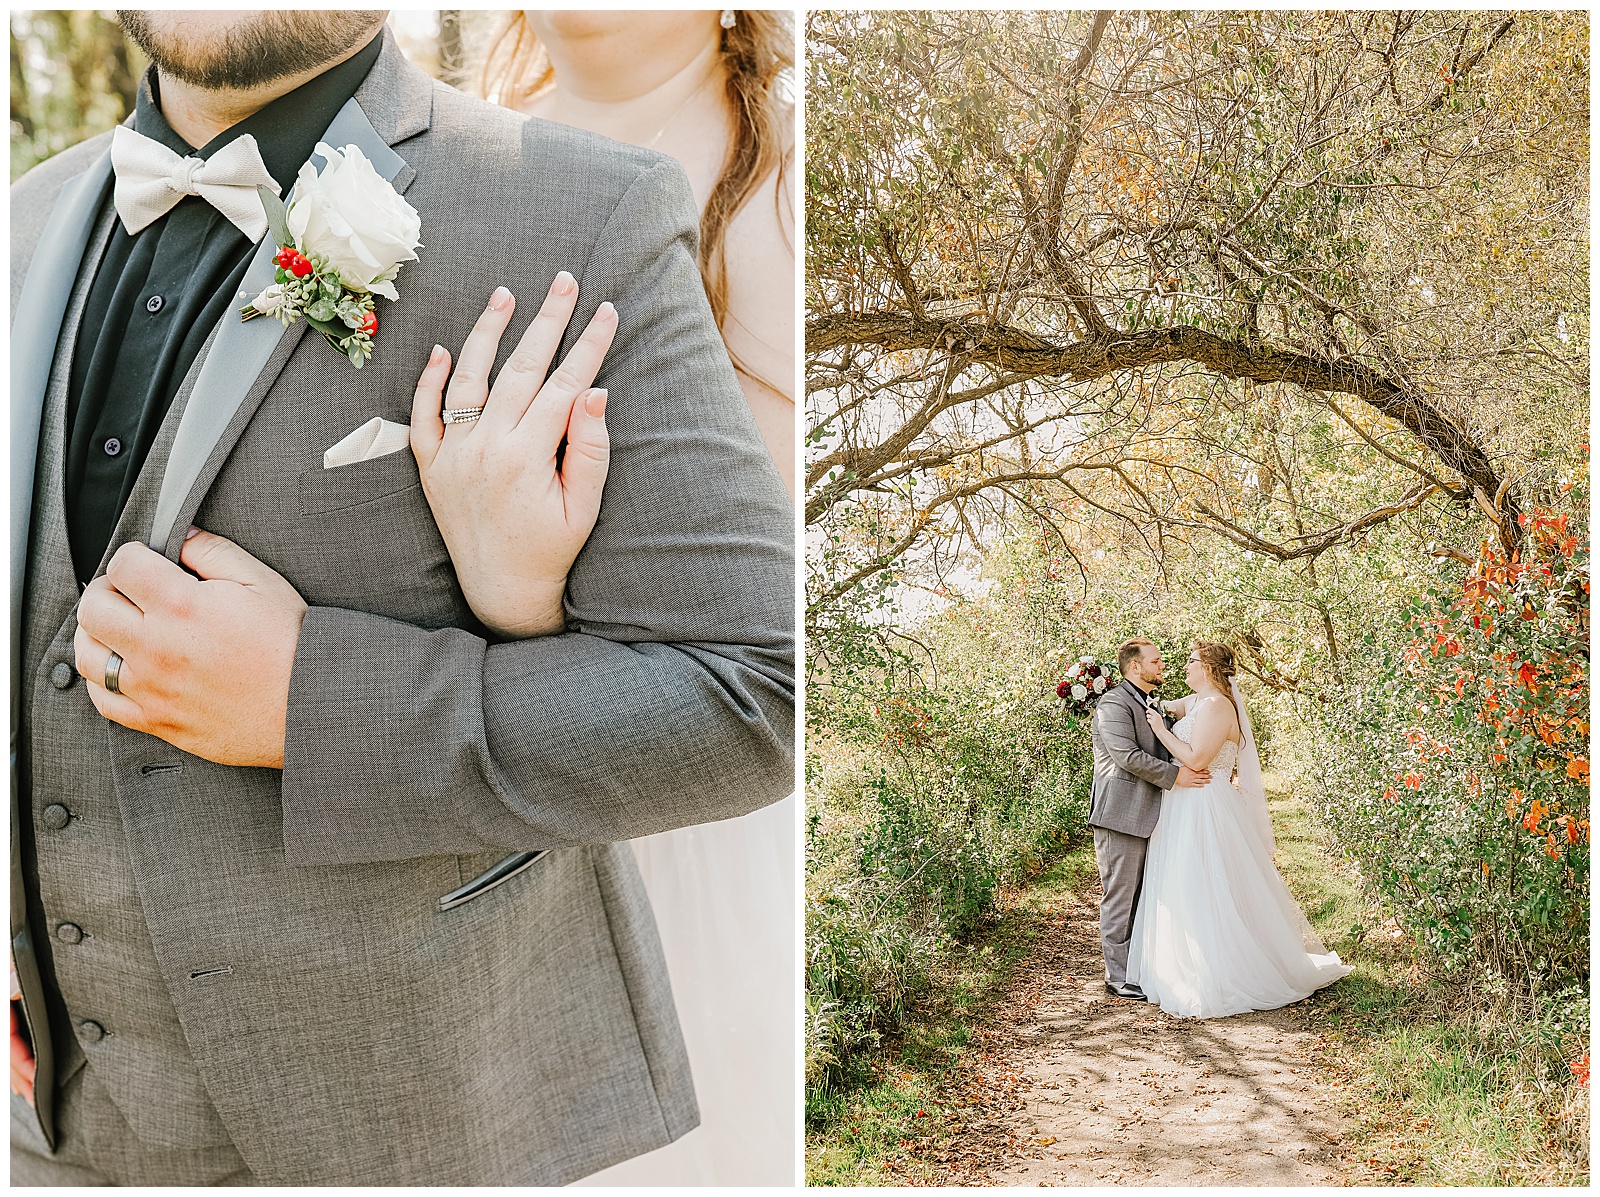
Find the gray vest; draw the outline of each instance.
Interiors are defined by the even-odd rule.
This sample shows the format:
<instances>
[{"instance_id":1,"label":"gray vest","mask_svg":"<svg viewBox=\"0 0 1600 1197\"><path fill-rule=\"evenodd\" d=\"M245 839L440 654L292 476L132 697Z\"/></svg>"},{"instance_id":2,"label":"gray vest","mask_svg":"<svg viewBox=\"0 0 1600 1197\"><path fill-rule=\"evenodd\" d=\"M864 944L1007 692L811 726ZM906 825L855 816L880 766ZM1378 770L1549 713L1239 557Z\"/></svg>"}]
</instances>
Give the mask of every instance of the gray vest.
<instances>
[{"instance_id":1,"label":"gray vest","mask_svg":"<svg viewBox=\"0 0 1600 1197\"><path fill-rule=\"evenodd\" d=\"M64 507L66 405L73 344L94 271L86 267L102 254L116 217L108 205L92 236L70 305L46 395L35 484L24 618L22 741L29 749L26 799L31 817L39 908L29 909L36 937L45 941L62 1005L52 1011L58 1085L85 1060L139 1139L154 1147L194 1148L230 1142L203 1086L149 935L124 831L124 805L139 802L138 779L184 766L184 754L173 748L123 781L120 795L114 741L151 739L113 726L96 711L73 667L78 590L68 546ZM112 548L141 535L151 521L161 476L187 386L170 410L111 540ZM164 1099L159 1106L146 1100L153 1080L159 1079Z\"/></svg>"}]
</instances>

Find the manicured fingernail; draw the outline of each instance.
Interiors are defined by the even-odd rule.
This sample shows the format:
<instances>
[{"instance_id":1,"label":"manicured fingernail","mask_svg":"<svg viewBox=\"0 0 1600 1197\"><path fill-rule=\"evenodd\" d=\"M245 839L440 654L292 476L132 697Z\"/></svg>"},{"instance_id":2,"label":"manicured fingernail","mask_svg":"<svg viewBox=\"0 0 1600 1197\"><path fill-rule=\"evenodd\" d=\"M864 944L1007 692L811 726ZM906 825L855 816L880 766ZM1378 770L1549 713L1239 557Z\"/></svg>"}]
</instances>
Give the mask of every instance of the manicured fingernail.
<instances>
[{"instance_id":1,"label":"manicured fingernail","mask_svg":"<svg viewBox=\"0 0 1600 1197\"><path fill-rule=\"evenodd\" d=\"M435 344L430 354L429 365L431 366L440 364L444 360L445 351L442 345Z\"/></svg>"},{"instance_id":2,"label":"manicured fingernail","mask_svg":"<svg viewBox=\"0 0 1600 1197\"><path fill-rule=\"evenodd\" d=\"M608 300L600 304L597 310L597 315L603 313L615 318L616 314L616 309Z\"/></svg>"},{"instance_id":3,"label":"manicured fingernail","mask_svg":"<svg viewBox=\"0 0 1600 1197\"><path fill-rule=\"evenodd\" d=\"M597 419L603 417L607 405L608 391L604 389L590 389L585 402L585 409L589 416Z\"/></svg>"},{"instance_id":4,"label":"manicured fingernail","mask_svg":"<svg viewBox=\"0 0 1600 1197\"><path fill-rule=\"evenodd\" d=\"M512 298L511 292L503 286L495 290L491 297L489 306L497 310L505 309L509 304Z\"/></svg>"},{"instance_id":5,"label":"manicured fingernail","mask_svg":"<svg viewBox=\"0 0 1600 1197\"><path fill-rule=\"evenodd\" d=\"M201 531L197 526L190 526L185 534L185 540L191 539L194 536Z\"/></svg>"},{"instance_id":6,"label":"manicured fingernail","mask_svg":"<svg viewBox=\"0 0 1600 1197\"><path fill-rule=\"evenodd\" d=\"M566 295L572 292L576 287L576 279L568 272L564 270L557 274L552 286L552 291L559 295Z\"/></svg>"}]
</instances>

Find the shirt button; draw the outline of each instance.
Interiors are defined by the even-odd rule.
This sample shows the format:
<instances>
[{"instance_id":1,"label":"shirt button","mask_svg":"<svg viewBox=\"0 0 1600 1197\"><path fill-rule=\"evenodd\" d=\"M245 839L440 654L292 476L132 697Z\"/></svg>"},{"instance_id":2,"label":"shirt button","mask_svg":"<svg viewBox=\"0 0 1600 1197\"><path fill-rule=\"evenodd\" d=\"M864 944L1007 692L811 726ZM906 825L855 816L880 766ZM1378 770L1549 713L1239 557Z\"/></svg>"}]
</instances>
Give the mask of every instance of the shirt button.
<instances>
[{"instance_id":1,"label":"shirt button","mask_svg":"<svg viewBox=\"0 0 1600 1197\"><path fill-rule=\"evenodd\" d=\"M119 438L113 437L108 439L104 442L103 449L107 457L116 457L122 450L122 443Z\"/></svg>"},{"instance_id":2,"label":"shirt button","mask_svg":"<svg viewBox=\"0 0 1600 1197\"><path fill-rule=\"evenodd\" d=\"M56 936L62 942L68 944L76 944L81 942L84 937L82 929L74 923L68 922L59 925L56 930Z\"/></svg>"},{"instance_id":3,"label":"shirt button","mask_svg":"<svg viewBox=\"0 0 1600 1197\"><path fill-rule=\"evenodd\" d=\"M147 311L153 314L157 313L162 310L165 300L160 294L150 296L147 300L146 305Z\"/></svg>"},{"instance_id":4,"label":"shirt button","mask_svg":"<svg viewBox=\"0 0 1600 1197\"><path fill-rule=\"evenodd\" d=\"M66 827L71 817L71 813L67 807L57 803L53 803L43 808L41 815L41 821L46 828L52 830L60 830Z\"/></svg>"},{"instance_id":5,"label":"shirt button","mask_svg":"<svg viewBox=\"0 0 1600 1197\"><path fill-rule=\"evenodd\" d=\"M62 661L53 666L49 676L51 683L55 688L63 690L71 687L77 675L72 664Z\"/></svg>"},{"instance_id":6,"label":"shirt button","mask_svg":"<svg viewBox=\"0 0 1600 1197\"><path fill-rule=\"evenodd\" d=\"M107 1035L104 1027L96 1021L86 1020L79 1024L80 1035L84 1041L92 1043L101 1041Z\"/></svg>"}]
</instances>

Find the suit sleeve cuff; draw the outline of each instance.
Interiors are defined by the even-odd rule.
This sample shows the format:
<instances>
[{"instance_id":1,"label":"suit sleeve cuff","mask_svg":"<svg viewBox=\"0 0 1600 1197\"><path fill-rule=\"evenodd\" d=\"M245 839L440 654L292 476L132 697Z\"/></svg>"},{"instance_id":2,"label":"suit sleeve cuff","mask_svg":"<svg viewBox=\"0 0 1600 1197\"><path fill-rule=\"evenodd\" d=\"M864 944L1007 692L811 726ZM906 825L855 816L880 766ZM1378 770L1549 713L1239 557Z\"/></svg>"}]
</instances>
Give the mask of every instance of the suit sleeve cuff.
<instances>
[{"instance_id":1,"label":"suit sleeve cuff","mask_svg":"<svg viewBox=\"0 0 1600 1197\"><path fill-rule=\"evenodd\" d=\"M282 783L283 840L289 865L332 864L404 859L438 853L474 853L494 847L465 829L450 796L485 784L472 763L483 735L482 680L485 641L459 629L423 630L375 615L333 608L311 607L303 622L289 690Z\"/></svg>"}]
</instances>

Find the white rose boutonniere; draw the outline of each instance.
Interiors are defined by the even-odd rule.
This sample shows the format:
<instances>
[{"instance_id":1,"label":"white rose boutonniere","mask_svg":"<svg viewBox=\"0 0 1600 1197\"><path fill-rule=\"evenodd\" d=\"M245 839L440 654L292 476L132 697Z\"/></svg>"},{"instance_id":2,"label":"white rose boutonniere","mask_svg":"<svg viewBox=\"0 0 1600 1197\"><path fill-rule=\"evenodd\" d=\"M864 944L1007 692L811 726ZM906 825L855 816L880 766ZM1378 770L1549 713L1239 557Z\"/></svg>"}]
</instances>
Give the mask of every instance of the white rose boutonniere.
<instances>
[{"instance_id":1,"label":"white rose boutonniere","mask_svg":"<svg viewBox=\"0 0 1600 1197\"><path fill-rule=\"evenodd\" d=\"M321 253L350 290L374 292L392 301L399 298L393 282L402 263L416 260L420 229L419 215L376 170L356 145L347 146L342 153L320 142L316 149L328 163L319 175L309 162L301 167L287 219L288 230L300 248Z\"/></svg>"},{"instance_id":2,"label":"white rose boutonniere","mask_svg":"<svg viewBox=\"0 0 1600 1197\"><path fill-rule=\"evenodd\" d=\"M268 188L259 189L277 252L275 281L240 312L244 319L271 314L286 326L301 315L358 368L370 357L377 324L374 295L398 300L394 280L402 263L416 259L421 224L417 212L379 175L359 148L349 144L342 152L318 142L317 151L327 164L319 174L308 161L298 175L294 197L287 209Z\"/></svg>"}]
</instances>

